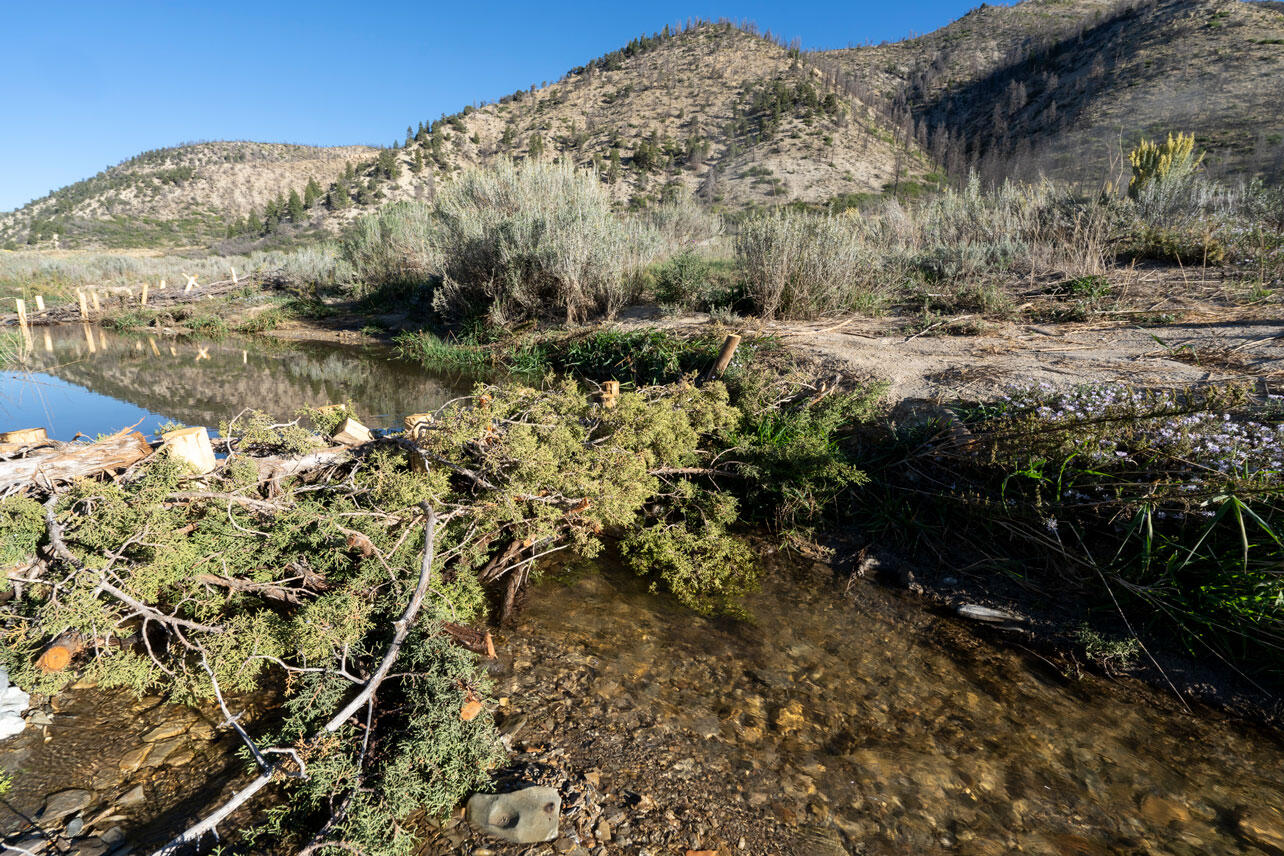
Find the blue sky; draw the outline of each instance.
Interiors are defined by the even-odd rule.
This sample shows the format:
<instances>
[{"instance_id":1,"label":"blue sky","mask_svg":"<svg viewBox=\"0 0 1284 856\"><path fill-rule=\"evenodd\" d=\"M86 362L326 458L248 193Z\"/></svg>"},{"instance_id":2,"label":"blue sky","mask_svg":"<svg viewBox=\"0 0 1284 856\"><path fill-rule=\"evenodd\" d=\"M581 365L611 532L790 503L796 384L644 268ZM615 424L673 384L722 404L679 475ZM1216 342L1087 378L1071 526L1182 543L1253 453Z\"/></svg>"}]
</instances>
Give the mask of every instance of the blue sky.
<instances>
[{"instance_id":1,"label":"blue sky","mask_svg":"<svg viewBox=\"0 0 1284 856\"><path fill-rule=\"evenodd\" d=\"M896 39L937 28L979 4L973 0L923 0L899 4L804 0L788 3L659 0L641 3L431 2L245 2L230 0L200 4L145 2L11 2L4 3L5 34L0 44L0 210L11 209L144 150L195 140L242 139L327 145L352 143L389 144L411 124L559 76L566 70L620 46L636 35L691 17L749 19L811 49Z\"/></svg>"}]
</instances>

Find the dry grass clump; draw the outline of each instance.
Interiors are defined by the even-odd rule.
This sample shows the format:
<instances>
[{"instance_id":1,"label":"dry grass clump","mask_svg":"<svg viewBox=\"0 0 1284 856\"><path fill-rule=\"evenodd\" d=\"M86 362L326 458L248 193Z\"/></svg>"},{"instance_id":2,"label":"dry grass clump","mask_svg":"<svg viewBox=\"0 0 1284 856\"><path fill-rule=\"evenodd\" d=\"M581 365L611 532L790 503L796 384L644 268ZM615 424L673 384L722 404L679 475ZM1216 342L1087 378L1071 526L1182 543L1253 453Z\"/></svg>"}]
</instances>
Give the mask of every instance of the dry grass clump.
<instances>
[{"instance_id":1,"label":"dry grass clump","mask_svg":"<svg viewBox=\"0 0 1284 856\"><path fill-rule=\"evenodd\" d=\"M975 178L966 186L911 205L892 200L873 214L810 217L800 214L767 214L746 222L736 240L736 257L744 272L746 293L755 311L767 317L809 317L847 311L875 311L899 288L906 295L926 294L949 310L1000 311L1006 303L996 282L1014 277L1051 274L1070 277L1098 274L1105 269L1115 215L1108 202L1077 200L1049 183L1022 185L1007 183L987 193Z\"/></svg>"},{"instance_id":2,"label":"dry grass clump","mask_svg":"<svg viewBox=\"0 0 1284 856\"><path fill-rule=\"evenodd\" d=\"M758 313L769 320L779 317L798 318L855 310L872 311L881 304L886 290L872 274L879 263L850 221L843 218L784 212L756 218L744 223L735 241L736 255L744 276L746 294Z\"/></svg>"}]
</instances>

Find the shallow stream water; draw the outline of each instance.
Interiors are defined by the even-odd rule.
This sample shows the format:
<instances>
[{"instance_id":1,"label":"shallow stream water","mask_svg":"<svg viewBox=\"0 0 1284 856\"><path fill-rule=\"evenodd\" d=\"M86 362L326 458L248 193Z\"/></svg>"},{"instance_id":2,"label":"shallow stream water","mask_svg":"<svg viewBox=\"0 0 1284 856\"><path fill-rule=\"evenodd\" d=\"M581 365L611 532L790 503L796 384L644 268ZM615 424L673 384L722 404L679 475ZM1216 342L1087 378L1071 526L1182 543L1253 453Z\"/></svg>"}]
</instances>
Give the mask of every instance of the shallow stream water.
<instances>
[{"instance_id":1,"label":"shallow stream water","mask_svg":"<svg viewBox=\"0 0 1284 856\"><path fill-rule=\"evenodd\" d=\"M1072 678L1017 648L983 639L957 619L932 615L911 598L862 582L846 595L823 566L770 554L766 589L749 601L750 620L700 619L619 570L600 567L540 584L515 628L501 639L500 723L519 758L592 776L604 804L614 804L611 837L568 818L568 852L661 854L703 849L743 853L969 853L1127 854L1284 853L1284 750L1278 738L1201 709L1190 713L1160 693L1095 677ZM212 426L250 405L287 419L297 407L351 400L375 427L396 425L402 414L435 408L468 384L429 375L374 348L149 338L72 327L52 330L47 352L38 345L31 371L0 376L0 428L43 426L57 438L114 431L141 418L146 431L168 419ZM88 792L78 814L96 835L115 825L128 838L152 838L230 784L229 739L214 734L209 717L85 688L53 700L50 722L0 744L0 766L14 777L0 829L26 830L49 796L72 788ZM471 838L456 826L436 852L510 852Z\"/></svg>"}]
</instances>

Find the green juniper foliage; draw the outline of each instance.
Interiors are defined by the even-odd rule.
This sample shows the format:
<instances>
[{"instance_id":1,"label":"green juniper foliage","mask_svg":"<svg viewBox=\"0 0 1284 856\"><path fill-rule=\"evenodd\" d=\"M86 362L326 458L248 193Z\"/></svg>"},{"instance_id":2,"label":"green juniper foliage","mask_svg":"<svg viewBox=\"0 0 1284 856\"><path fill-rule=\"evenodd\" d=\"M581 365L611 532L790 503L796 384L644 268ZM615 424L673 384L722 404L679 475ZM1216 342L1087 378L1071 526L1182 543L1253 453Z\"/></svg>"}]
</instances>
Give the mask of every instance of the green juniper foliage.
<instances>
[{"instance_id":1,"label":"green juniper foliage","mask_svg":"<svg viewBox=\"0 0 1284 856\"><path fill-rule=\"evenodd\" d=\"M284 425L254 412L220 425L231 455L214 473L195 483L169 455L157 455L126 479L78 481L51 499L52 531L37 500L17 494L0 502L7 561L30 563L43 542L58 541L35 582L11 600L0 659L20 686L51 693L83 673L107 687L165 693L175 701L209 700L216 684L226 694L281 687L286 717L268 734L255 734L261 745L293 745L308 766L308 779L285 778L277 786L286 798L264 812L245 837L302 845L325 818L335 817L332 834L370 854L407 855L416 846L415 817L442 814L480 784L500 756L490 715L464 719L462 704L487 698L488 685L476 658L442 634L443 623L475 623L526 583L540 558L566 548L591 558L615 540L634 567L699 612L739 612L738 600L757 583L757 564L734 529L740 517L738 499L716 489L723 478L762 491L744 476L763 473L801 484L815 478L817 495L860 481L832 443L838 414L857 411L836 402L807 417L808 401L777 401L772 441L761 442L720 381L697 386L686 380L624 390L609 408L577 381L479 386L470 401L451 403L409 437L376 440L326 471L273 479L270 457L314 452L325 443L303 424L330 432L351 410L312 410ZM339 669L367 675L389 644L394 624L416 586L425 545L423 504L440 510L428 595L391 678L378 689L369 738L353 721L323 739L314 735L356 690ZM46 674L33 664L49 639L70 631L91 642L76 670ZM746 402L767 388L742 377L736 381ZM749 463L717 463L738 450Z\"/></svg>"}]
</instances>

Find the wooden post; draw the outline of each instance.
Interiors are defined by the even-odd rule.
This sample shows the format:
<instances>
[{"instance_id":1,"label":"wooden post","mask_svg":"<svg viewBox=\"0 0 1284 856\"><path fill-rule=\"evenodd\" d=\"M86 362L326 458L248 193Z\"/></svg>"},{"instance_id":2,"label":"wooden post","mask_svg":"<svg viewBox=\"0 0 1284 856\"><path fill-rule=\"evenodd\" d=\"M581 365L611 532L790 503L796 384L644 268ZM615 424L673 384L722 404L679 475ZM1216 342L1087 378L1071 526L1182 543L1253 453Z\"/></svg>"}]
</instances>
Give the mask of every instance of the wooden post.
<instances>
[{"instance_id":1,"label":"wooden post","mask_svg":"<svg viewBox=\"0 0 1284 856\"><path fill-rule=\"evenodd\" d=\"M332 435L332 440L338 444L350 446L361 445L373 441L373 436L368 428L353 418L347 418Z\"/></svg>"},{"instance_id":2,"label":"wooden post","mask_svg":"<svg viewBox=\"0 0 1284 856\"><path fill-rule=\"evenodd\" d=\"M70 663L72 658L83 649L84 645L79 634L73 631L68 631L58 637L50 644L36 661L36 665L45 673L63 671Z\"/></svg>"},{"instance_id":3,"label":"wooden post","mask_svg":"<svg viewBox=\"0 0 1284 856\"><path fill-rule=\"evenodd\" d=\"M188 465L197 474L205 474L210 472L216 467L216 461L208 433L204 427L196 426L167 432L162 435L162 448L167 449L172 456Z\"/></svg>"},{"instance_id":4,"label":"wooden post","mask_svg":"<svg viewBox=\"0 0 1284 856\"><path fill-rule=\"evenodd\" d=\"M232 281L234 285L240 284L239 283L238 277L234 266L230 266Z\"/></svg>"},{"instance_id":5,"label":"wooden post","mask_svg":"<svg viewBox=\"0 0 1284 856\"><path fill-rule=\"evenodd\" d=\"M603 382L601 394L601 402L603 407L609 409L614 407L618 401L620 385L618 381L611 380Z\"/></svg>"},{"instance_id":6,"label":"wooden post","mask_svg":"<svg viewBox=\"0 0 1284 856\"><path fill-rule=\"evenodd\" d=\"M101 309L100 295L96 289L91 291L92 303L94 311L98 313Z\"/></svg>"},{"instance_id":7,"label":"wooden post","mask_svg":"<svg viewBox=\"0 0 1284 856\"><path fill-rule=\"evenodd\" d=\"M160 352L154 338L149 337L148 341L153 355L158 357L160 356Z\"/></svg>"},{"instance_id":8,"label":"wooden post","mask_svg":"<svg viewBox=\"0 0 1284 856\"><path fill-rule=\"evenodd\" d=\"M85 293L83 289L76 289L80 313L82 320L87 321L88 319L88 308Z\"/></svg>"},{"instance_id":9,"label":"wooden post","mask_svg":"<svg viewBox=\"0 0 1284 856\"><path fill-rule=\"evenodd\" d=\"M26 303L22 298L16 298L15 300L19 324L25 334L27 325Z\"/></svg>"},{"instance_id":10,"label":"wooden post","mask_svg":"<svg viewBox=\"0 0 1284 856\"><path fill-rule=\"evenodd\" d=\"M730 362L741 340L740 334L729 334L722 345L719 353L709 377L719 377L724 373Z\"/></svg>"},{"instance_id":11,"label":"wooden post","mask_svg":"<svg viewBox=\"0 0 1284 856\"><path fill-rule=\"evenodd\" d=\"M47 440L47 434L45 428L26 428L0 432L0 443L27 446L43 443Z\"/></svg>"},{"instance_id":12,"label":"wooden post","mask_svg":"<svg viewBox=\"0 0 1284 856\"><path fill-rule=\"evenodd\" d=\"M166 282L164 278L161 278L159 285L159 290L163 291L166 290L167 286Z\"/></svg>"},{"instance_id":13,"label":"wooden post","mask_svg":"<svg viewBox=\"0 0 1284 856\"><path fill-rule=\"evenodd\" d=\"M183 293L189 293L192 289L198 285L196 275L188 275L184 274L187 278L187 282Z\"/></svg>"},{"instance_id":14,"label":"wooden post","mask_svg":"<svg viewBox=\"0 0 1284 856\"><path fill-rule=\"evenodd\" d=\"M142 286L140 304L140 306L146 306L148 295L149 288L148 283L144 282Z\"/></svg>"},{"instance_id":15,"label":"wooden post","mask_svg":"<svg viewBox=\"0 0 1284 856\"><path fill-rule=\"evenodd\" d=\"M36 295L35 298L36 310L39 312L45 312L45 305L44 300L42 295Z\"/></svg>"}]
</instances>

